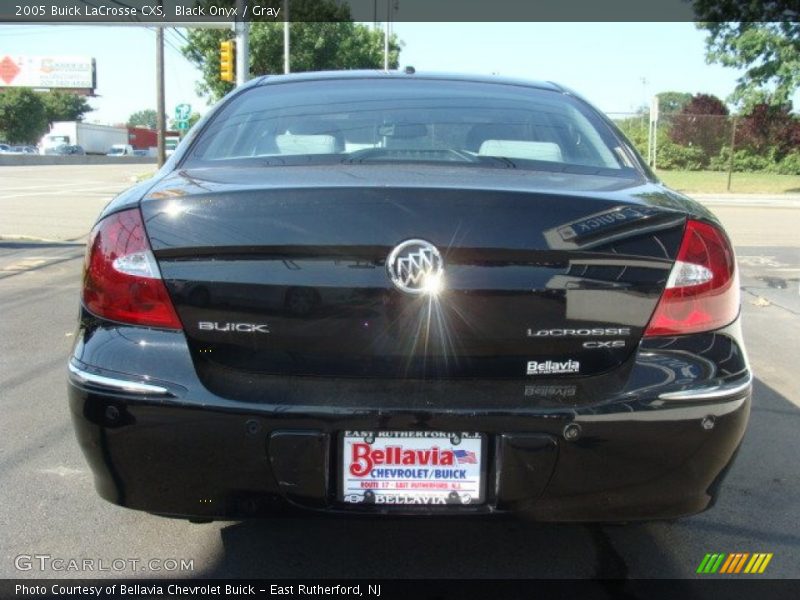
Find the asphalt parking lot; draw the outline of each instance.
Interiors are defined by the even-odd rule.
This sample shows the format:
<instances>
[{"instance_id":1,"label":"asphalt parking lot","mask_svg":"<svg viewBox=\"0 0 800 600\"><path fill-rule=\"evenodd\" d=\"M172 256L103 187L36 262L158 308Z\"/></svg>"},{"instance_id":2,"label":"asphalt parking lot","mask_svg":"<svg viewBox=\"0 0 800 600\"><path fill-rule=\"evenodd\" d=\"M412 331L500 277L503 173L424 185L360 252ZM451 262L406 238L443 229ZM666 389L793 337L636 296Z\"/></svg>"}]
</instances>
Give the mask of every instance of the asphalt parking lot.
<instances>
[{"instance_id":1,"label":"asphalt parking lot","mask_svg":"<svg viewBox=\"0 0 800 600\"><path fill-rule=\"evenodd\" d=\"M39 240L78 240L87 233L87 223L91 223L112 196L131 184L131 179L143 173L155 172L155 164L127 164L123 162L119 165L70 165L48 166L0 166L0 238L21 236Z\"/></svg>"},{"instance_id":2,"label":"asphalt parking lot","mask_svg":"<svg viewBox=\"0 0 800 600\"><path fill-rule=\"evenodd\" d=\"M3 317L0 344L0 577L305 577L552 577L692 577L706 552L773 552L767 577L800 578L800 435L800 384L796 375L800 326L800 198L702 198L720 216L734 239L742 273L744 329L756 382L750 426L738 458L726 482L720 503L709 512L678 521L620 526L551 525L517 521L306 519L270 520L196 525L121 509L104 502L94 493L91 475L72 434L65 396L65 367L74 332L84 237L93 219L112 194L130 184L131 177L154 168L145 164L83 167L0 167L0 305ZM142 560L136 569L76 573L37 568L19 571L20 556L111 560ZM140 564L155 559L193 560L191 571L143 571Z\"/></svg>"}]
</instances>

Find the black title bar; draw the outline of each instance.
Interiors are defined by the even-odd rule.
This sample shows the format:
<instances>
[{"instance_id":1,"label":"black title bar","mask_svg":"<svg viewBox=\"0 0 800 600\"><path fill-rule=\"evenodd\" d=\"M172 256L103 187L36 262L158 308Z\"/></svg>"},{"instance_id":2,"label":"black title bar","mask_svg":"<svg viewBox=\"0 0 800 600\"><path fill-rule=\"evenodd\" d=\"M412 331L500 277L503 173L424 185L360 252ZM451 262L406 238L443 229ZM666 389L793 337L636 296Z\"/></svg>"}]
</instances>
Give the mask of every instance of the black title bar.
<instances>
[{"instance_id":1,"label":"black title bar","mask_svg":"<svg viewBox=\"0 0 800 600\"><path fill-rule=\"evenodd\" d=\"M3 0L0 4L0 23L78 23L155 24L186 26L193 24L230 24L237 20L264 21L324 22L348 19L359 22L459 22L550 21L573 22L591 21L610 22L625 21L629 22L704 21L799 21L797 0L774 0L767 2L754 2L750 0L160 0Z\"/></svg>"},{"instance_id":2,"label":"black title bar","mask_svg":"<svg viewBox=\"0 0 800 600\"><path fill-rule=\"evenodd\" d=\"M418 580L267 580L169 579L147 580L82 579L32 579L0 580L0 599L104 599L147 600L159 598L201 599L206 598L248 598L262 600L314 599L363 600L482 600L490 599L517 600L576 598L583 600L622 598L629 600L660 600L665 599L700 600L726 598L758 598L762 600L796 600L800 595L800 582L796 580L776 580L734 576L727 578L701 578L689 580L484 580L444 579Z\"/></svg>"}]
</instances>

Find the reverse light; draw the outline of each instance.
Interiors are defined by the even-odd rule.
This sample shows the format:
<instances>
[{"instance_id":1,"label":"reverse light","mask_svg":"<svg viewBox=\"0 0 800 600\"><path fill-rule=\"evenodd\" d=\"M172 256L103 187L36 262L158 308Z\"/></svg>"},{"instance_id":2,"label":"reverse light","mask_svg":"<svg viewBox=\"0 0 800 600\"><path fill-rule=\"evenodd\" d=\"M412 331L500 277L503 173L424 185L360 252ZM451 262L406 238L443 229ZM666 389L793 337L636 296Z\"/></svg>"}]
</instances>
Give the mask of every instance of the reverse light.
<instances>
[{"instance_id":1,"label":"reverse light","mask_svg":"<svg viewBox=\"0 0 800 600\"><path fill-rule=\"evenodd\" d=\"M688 219L680 248L663 293L648 325L645 336L679 335L714 330L731 323L739 313L740 297L734 253L725 235L715 225Z\"/></svg>"},{"instance_id":2,"label":"reverse light","mask_svg":"<svg viewBox=\"0 0 800 600\"><path fill-rule=\"evenodd\" d=\"M181 325L170 299L148 241L139 210L131 209L110 215L96 225L90 236L85 263L82 299L86 308L95 315L122 323L173 329L181 329Z\"/></svg>"}]
</instances>

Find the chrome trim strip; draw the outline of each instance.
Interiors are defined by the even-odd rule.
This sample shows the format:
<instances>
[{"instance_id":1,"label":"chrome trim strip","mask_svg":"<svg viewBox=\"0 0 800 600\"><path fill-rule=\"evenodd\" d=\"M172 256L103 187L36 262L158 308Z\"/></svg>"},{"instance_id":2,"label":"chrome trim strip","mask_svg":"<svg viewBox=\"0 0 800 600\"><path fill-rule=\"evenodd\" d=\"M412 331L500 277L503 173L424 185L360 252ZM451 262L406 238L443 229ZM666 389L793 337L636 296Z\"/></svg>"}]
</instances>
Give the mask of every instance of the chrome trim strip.
<instances>
[{"instance_id":1,"label":"chrome trim strip","mask_svg":"<svg viewBox=\"0 0 800 600\"><path fill-rule=\"evenodd\" d=\"M740 399L720 404L713 404L681 406L676 404L658 406L651 410L641 410L629 413L614 413L594 415L577 415L574 419L575 423L590 422L657 422L698 420L708 416L720 417L734 412L740 409L745 401L745 397Z\"/></svg>"},{"instance_id":2,"label":"chrome trim strip","mask_svg":"<svg viewBox=\"0 0 800 600\"><path fill-rule=\"evenodd\" d=\"M68 365L69 372L82 383L87 383L129 393L167 395L171 395L168 389L161 386L119 379L93 374L78 368L70 362Z\"/></svg>"},{"instance_id":3,"label":"chrome trim strip","mask_svg":"<svg viewBox=\"0 0 800 600\"><path fill-rule=\"evenodd\" d=\"M745 382L733 385L720 385L702 388L663 393L659 395L659 399L666 400L714 400L735 395L745 391L752 383L752 375L749 375Z\"/></svg>"}]
</instances>

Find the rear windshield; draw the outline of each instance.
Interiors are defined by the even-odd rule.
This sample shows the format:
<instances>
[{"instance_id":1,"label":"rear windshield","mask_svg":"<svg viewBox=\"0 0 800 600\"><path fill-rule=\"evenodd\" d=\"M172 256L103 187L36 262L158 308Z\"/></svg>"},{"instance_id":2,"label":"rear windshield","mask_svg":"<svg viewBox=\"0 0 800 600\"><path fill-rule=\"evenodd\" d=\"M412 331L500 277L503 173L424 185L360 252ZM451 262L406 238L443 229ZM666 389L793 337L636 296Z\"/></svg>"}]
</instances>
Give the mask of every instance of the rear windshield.
<instances>
[{"instance_id":1,"label":"rear windshield","mask_svg":"<svg viewBox=\"0 0 800 600\"><path fill-rule=\"evenodd\" d=\"M627 156L604 122L578 101L564 94L514 85L434 80L395 80L365 79L298 82L254 87L231 101L200 135L185 163L191 166L208 166L251 161L266 165L404 161L481 163L495 166L548 169L566 165L606 170L633 170Z\"/></svg>"}]
</instances>

